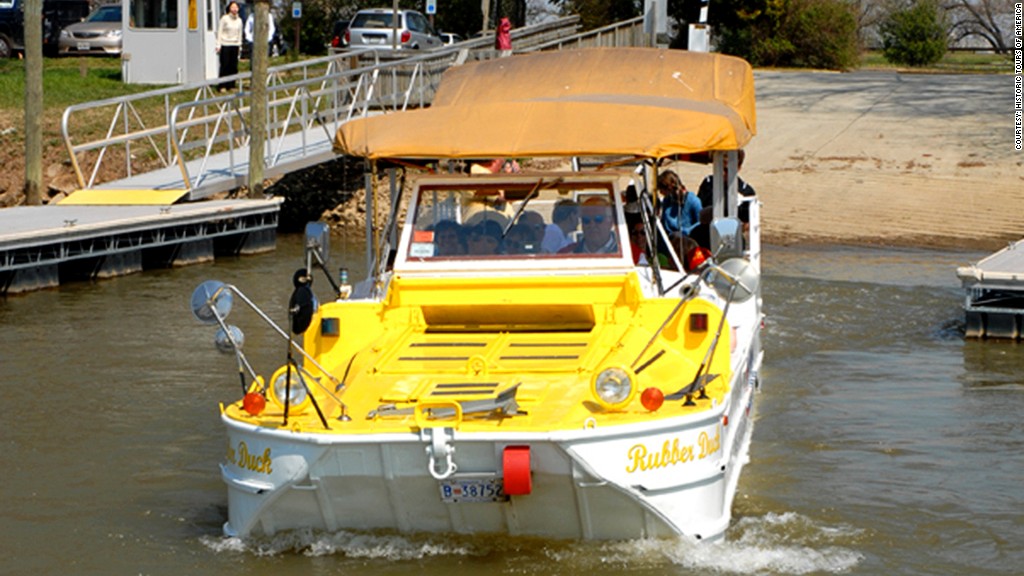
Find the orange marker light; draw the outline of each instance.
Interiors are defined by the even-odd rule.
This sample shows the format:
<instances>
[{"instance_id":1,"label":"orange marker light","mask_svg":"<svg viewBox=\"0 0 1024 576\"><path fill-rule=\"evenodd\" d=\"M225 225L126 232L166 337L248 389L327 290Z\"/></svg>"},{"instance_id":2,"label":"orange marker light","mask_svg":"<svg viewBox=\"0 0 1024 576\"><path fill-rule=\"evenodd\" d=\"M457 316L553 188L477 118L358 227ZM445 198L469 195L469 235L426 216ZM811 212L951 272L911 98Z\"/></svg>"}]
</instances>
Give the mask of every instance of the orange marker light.
<instances>
[{"instance_id":1,"label":"orange marker light","mask_svg":"<svg viewBox=\"0 0 1024 576\"><path fill-rule=\"evenodd\" d=\"M662 391L655 387L649 387L644 390L641 395L641 403L645 409L653 412L659 409L662 405L664 401L664 395Z\"/></svg>"},{"instance_id":2,"label":"orange marker light","mask_svg":"<svg viewBox=\"0 0 1024 576\"><path fill-rule=\"evenodd\" d=\"M257 416L262 413L266 405L266 400L260 393L250 392L243 397L243 409L252 416Z\"/></svg>"}]
</instances>

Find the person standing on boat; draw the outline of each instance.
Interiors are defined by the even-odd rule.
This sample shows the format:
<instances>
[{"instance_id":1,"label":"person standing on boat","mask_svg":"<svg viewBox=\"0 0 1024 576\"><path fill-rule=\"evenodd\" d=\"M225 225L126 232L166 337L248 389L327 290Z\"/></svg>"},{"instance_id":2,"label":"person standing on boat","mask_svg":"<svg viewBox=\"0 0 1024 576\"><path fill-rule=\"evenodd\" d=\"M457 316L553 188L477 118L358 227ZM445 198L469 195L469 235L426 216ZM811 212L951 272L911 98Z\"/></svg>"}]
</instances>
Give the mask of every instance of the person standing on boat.
<instances>
[{"instance_id":1,"label":"person standing on boat","mask_svg":"<svg viewBox=\"0 0 1024 576\"><path fill-rule=\"evenodd\" d=\"M698 197L705 208L713 205L713 196L714 174L709 174L701 183L698 190ZM737 189L740 195L746 197L754 197L756 193L755 189L737 175ZM749 202L744 202L739 205L737 216L745 223L749 221ZM737 174L742 167L745 156L744 150L737 150ZM729 173L728 156L726 156L723 165L723 173L727 182Z\"/></svg>"},{"instance_id":2,"label":"person standing on boat","mask_svg":"<svg viewBox=\"0 0 1024 576\"><path fill-rule=\"evenodd\" d=\"M233 0L227 6L227 13L223 15L218 24L215 45L215 49L219 57L219 77L224 77L238 74L238 64L242 39L243 23L239 15L239 4ZM234 80L218 84L221 92L235 88Z\"/></svg>"},{"instance_id":3,"label":"person standing on boat","mask_svg":"<svg viewBox=\"0 0 1024 576\"><path fill-rule=\"evenodd\" d=\"M699 223L699 217L702 205L696 194L689 192L676 173L671 170L665 170L658 176L658 188L662 196L660 206L661 221L668 234L676 232L688 235Z\"/></svg>"}]
</instances>

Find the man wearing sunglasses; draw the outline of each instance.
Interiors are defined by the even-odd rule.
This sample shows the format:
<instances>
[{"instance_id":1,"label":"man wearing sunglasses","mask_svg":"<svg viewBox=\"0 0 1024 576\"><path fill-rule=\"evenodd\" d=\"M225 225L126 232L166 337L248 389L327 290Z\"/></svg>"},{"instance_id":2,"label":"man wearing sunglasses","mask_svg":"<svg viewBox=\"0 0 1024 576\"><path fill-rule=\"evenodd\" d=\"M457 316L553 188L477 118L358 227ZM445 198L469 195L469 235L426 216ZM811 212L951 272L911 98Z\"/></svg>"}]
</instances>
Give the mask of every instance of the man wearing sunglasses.
<instances>
[{"instance_id":1,"label":"man wearing sunglasses","mask_svg":"<svg viewBox=\"0 0 1024 576\"><path fill-rule=\"evenodd\" d=\"M613 229L613 214L611 206L606 198L593 197L587 200L580 206L580 219L583 235L582 240L574 245L565 248L562 252L605 254L618 253L618 244Z\"/></svg>"}]
</instances>

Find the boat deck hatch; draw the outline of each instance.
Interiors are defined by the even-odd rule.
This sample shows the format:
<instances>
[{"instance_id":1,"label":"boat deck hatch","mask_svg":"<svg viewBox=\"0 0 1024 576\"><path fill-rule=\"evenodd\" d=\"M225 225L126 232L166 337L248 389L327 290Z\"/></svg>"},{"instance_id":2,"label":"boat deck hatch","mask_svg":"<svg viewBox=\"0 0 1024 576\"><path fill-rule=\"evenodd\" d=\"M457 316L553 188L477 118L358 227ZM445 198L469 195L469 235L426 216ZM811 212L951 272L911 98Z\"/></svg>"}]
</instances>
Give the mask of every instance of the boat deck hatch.
<instances>
[{"instance_id":1,"label":"boat deck hatch","mask_svg":"<svg viewBox=\"0 0 1024 576\"><path fill-rule=\"evenodd\" d=\"M540 332L547 331L570 332L587 332L593 329L595 323L593 306L589 304L570 305L564 304L552 305L493 304L489 305L426 305L421 308L429 332Z\"/></svg>"}]
</instances>

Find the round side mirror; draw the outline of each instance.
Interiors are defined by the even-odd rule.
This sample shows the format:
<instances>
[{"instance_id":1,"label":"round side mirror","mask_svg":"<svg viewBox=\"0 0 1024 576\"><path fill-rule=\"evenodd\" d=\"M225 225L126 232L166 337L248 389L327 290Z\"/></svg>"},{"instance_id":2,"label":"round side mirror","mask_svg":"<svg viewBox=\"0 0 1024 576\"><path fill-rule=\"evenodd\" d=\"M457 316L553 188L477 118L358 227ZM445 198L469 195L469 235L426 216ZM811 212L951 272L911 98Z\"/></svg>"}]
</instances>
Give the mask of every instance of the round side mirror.
<instances>
[{"instance_id":1,"label":"round side mirror","mask_svg":"<svg viewBox=\"0 0 1024 576\"><path fill-rule=\"evenodd\" d=\"M233 297L231 292L223 282L212 280L208 280L199 285L193 293L190 300L192 312L196 319L205 324L218 324L218 318L223 321L230 313L233 303Z\"/></svg>"},{"instance_id":2,"label":"round side mirror","mask_svg":"<svg viewBox=\"0 0 1024 576\"><path fill-rule=\"evenodd\" d=\"M741 258L731 258L720 265L709 268L708 281L719 296L727 299L731 292L733 300L737 302L743 302L759 292L760 275L749 261Z\"/></svg>"}]
</instances>

